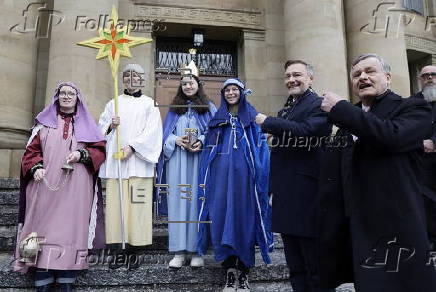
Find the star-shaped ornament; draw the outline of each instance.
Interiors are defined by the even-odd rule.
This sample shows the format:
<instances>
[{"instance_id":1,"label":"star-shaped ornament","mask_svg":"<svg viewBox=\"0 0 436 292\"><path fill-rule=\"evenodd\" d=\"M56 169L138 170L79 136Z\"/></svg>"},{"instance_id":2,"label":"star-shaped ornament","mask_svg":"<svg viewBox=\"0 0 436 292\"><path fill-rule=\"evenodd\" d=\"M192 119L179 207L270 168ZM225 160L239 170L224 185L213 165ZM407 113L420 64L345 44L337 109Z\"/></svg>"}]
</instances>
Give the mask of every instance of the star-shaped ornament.
<instances>
[{"instance_id":1,"label":"star-shaped ornament","mask_svg":"<svg viewBox=\"0 0 436 292\"><path fill-rule=\"evenodd\" d=\"M147 43L152 41L152 39L140 37L134 37L127 34L128 27L124 25L120 29L118 23L118 14L115 6L113 6L110 20L111 24L110 28L106 29L99 28L99 37L97 37L77 43L79 45L100 49L95 59L101 59L107 57L109 60L113 76L117 75L120 58L119 56L132 57L129 48L142 44Z\"/></svg>"}]
</instances>

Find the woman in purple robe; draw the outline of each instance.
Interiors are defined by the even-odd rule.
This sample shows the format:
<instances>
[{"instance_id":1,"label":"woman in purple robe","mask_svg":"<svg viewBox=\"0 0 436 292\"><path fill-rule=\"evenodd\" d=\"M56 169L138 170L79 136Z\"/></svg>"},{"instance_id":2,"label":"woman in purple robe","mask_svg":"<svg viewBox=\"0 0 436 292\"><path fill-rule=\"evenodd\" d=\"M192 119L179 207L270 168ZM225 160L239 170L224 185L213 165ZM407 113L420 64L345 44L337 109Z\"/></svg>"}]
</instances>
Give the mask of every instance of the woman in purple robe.
<instances>
[{"instance_id":1,"label":"woman in purple robe","mask_svg":"<svg viewBox=\"0 0 436 292\"><path fill-rule=\"evenodd\" d=\"M87 256L88 248L102 247L103 229L101 225L103 221L101 209L102 201L98 194L94 175L105 159L105 142L94 120L87 110L77 85L65 81L56 88L52 103L36 116L36 122L22 159L22 173L18 232L16 253L15 270L25 273L29 267L36 268L35 285L38 291L49 291L55 280L59 285L60 291L73 291L72 285L75 281L77 271L88 269ZM34 238L28 234L36 234L40 249L34 258L27 257L23 251L23 243L29 247Z\"/></svg>"}]
</instances>

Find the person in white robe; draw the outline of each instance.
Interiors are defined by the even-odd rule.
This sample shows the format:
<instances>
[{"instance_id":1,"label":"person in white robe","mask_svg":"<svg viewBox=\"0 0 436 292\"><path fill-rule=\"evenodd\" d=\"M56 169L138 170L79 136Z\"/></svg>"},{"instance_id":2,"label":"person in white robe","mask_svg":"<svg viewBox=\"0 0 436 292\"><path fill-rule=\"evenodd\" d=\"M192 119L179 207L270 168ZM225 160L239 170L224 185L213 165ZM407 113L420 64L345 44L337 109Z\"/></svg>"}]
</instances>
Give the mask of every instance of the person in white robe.
<instances>
[{"instance_id":1,"label":"person in white robe","mask_svg":"<svg viewBox=\"0 0 436 292\"><path fill-rule=\"evenodd\" d=\"M115 115L114 99L109 101L99 119L99 126L107 141L107 160L100 168L99 177L106 179L106 241L107 245L122 243L121 218L118 173L118 162L113 155L117 150L116 131L119 130L119 137L123 155L121 162L121 173L123 189L123 203L124 239L129 251L134 247L150 245L152 241L152 202L154 169L160 155L162 147L162 124L159 110L153 99L142 94L141 89L144 78L144 70L139 64L128 64L123 71L123 82L125 89L123 94L118 97L118 116Z\"/></svg>"}]
</instances>

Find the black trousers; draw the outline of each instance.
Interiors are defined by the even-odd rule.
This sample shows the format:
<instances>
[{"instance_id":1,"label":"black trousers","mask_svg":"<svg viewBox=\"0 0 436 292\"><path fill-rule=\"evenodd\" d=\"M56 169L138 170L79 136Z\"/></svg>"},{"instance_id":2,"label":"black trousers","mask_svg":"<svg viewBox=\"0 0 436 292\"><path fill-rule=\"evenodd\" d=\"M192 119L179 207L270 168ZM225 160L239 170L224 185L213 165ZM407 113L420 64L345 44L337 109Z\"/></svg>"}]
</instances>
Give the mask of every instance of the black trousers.
<instances>
[{"instance_id":1,"label":"black trousers","mask_svg":"<svg viewBox=\"0 0 436 292\"><path fill-rule=\"evenodd\" d=\"M315 238L301 237L282 233L281 236L283 241L286 260L290 274L290 280L292 287L295 292L334 292L336 289L323 289L319 287L318 264L317 246Z\"/></svg>"},{"instance_id":2,"label":"black trousers","mask_svg":"<svg viewBox=\"0 0 436 292\"><path fill-rule=\"evenodd\" d=\"M436 202L435 202L424 195L424 203L426 215L427 227L428 234L430 241L433 245L433 250L436 250Z\"/></svg>"}]
</instances>

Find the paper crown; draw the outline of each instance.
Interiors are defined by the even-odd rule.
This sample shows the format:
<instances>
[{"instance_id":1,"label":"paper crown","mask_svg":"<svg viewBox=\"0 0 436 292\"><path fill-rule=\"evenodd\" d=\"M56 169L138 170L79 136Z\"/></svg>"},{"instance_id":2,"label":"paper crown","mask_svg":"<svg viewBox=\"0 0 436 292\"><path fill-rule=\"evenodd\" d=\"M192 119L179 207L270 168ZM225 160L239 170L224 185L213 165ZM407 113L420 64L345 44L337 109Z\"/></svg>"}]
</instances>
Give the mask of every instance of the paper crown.
<instances>
[{"instance_id":1,"label":"paper crown","mask_svg":"<svg viewBox=\"0 0 436 292\"><path fill-rule=\"evenodd\" d=\"M180 71L181 71L182 76L185 75L196 75L194 76L199 77L199 70L196 65L194 61L192 59L188 66L184 66Z\"/></svg>"}]
</instances>

